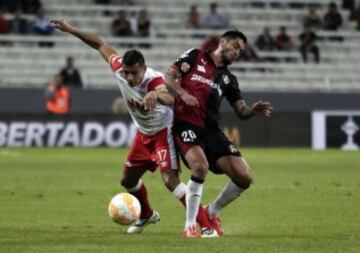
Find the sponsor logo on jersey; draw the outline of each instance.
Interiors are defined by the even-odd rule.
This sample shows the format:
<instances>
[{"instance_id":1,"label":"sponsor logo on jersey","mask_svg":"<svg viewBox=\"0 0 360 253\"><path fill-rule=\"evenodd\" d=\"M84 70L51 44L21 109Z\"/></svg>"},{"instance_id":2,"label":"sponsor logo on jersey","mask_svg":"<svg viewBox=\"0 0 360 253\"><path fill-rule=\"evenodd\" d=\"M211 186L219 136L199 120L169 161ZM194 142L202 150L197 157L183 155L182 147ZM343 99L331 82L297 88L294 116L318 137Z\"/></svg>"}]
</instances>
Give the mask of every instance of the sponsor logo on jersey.
<instances>
[{"instance_id":1,"label":"sponsor logo on jersey","mask_svg":"<svg viewBox=\"0 0 360 253\"><path fill-rule=\"evenodd\" d=\"M138 102L133 99L129 99L131 100L127 100L128 105L130 109L134 112L138 111L139 112L144 115L148 115L149 113L149 111L147 110L145 110L144 106Z\"/></svg>"},{"instance_id":2,"label":"sponsor logo on jersey","mask_svg":"<svg viewBox=\"0 0 360 253\"><path fill-rule=\"evenodd\" d=\"M234 153L238 153L238 152L237 148L233 145L229 145L228 148L230 152L236 154Z\"/></svg>"},{"instance_id":3,"label":"sponsor logo on jersey","mask_svg":"<svg viewBox=\"0 0 360 253\"><path fill-rule=\"evenodd\" d=\"M201 65L197 65L197 71L204 73L206 73L205 67Z\"/></svg>"},{"instance_id":4,"label":"sponsor logo on jersey","mask_svg":"<svg viewBox=\"0 0 360 253\"><path fill-rule=\"evenodd\" d=\"M185 72L189 71L190 67L190 66L187 62L183 62L181 65L180 69L184 72Z\"/></svg>"},{"instance_id":5,"label":"sponsor logo on jersey","mask_svg":"<svg viewBox=\"0 0 360 253\"><path fill-rule=\"evenodd\" d=\"M205 65L208 63L203 59L201 57L200 61Z\"/></svg>"},{"instance_id":6,"label":"sponsor logo on jersey","mask_svg":"<svg viewBox=\"0 0 360 253\"><path fill-rule=\"evenodd\" d=\"M217 84L211 80L203 77L196 74L193 74L193 76L191 78L192 81L198 81L198 82L206 84L213 88L217 90L220 97L222 95L222 91L219 84Z\"/></svg>"},{"instance_id":7,"label":"sponsor logo on jersey","mask_svg":"<svg viewBox=\"0 0 360 253\"><path fill-rule=\"evenodd\" d=\"M226 84L229 84L230 82L230 77L229 79L228 75L223 75L222 78L223 78L223 82Z\"/></svg>"}]
</instances>

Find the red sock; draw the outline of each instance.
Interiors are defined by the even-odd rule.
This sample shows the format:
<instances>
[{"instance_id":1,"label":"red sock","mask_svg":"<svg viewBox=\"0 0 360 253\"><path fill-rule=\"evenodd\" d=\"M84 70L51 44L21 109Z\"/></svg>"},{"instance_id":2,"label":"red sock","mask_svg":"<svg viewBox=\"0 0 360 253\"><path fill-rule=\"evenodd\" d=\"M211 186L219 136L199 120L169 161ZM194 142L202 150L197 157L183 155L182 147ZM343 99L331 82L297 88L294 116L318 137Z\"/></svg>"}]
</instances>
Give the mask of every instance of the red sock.
<instances>
[{"instance_id":1,"label":"red sock","mask_svg":"<svg viewBox=\"0 0 360 253\"><path fill-rule=\"evenodd\" d=\"M149 203L149 201L147 195L147 190L144 184L142 182L140 189L134 192L129 192L133 195L139 200L141 207L141 212L140 219L146 219L150 217L152 215L153 211Z\"/></svg>"},{"instance_id":2,"label":"red sock","mask_svg":"<svg viewBox=\"0 0 360 253\"><path fill-rule=\"evenodd\" d=\"M197 219L196 218L198 224L199 224L201 228L210 228L212 227L207 217L207 215L204 208L200 205L199 208L198 212ZM186 207L186 204L185 195L179 199L182 204Z\"/></svg>"}]
</instances>

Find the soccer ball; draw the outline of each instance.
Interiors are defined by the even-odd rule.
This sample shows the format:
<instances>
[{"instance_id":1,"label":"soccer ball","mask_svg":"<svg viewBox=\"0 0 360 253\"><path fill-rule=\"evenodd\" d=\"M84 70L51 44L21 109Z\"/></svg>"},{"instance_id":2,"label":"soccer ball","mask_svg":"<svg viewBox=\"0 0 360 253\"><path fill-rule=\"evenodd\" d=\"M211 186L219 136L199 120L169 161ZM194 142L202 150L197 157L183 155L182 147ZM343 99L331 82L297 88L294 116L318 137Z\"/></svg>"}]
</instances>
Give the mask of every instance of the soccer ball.
<instances>
[{"instance_id":1,"label":"soccer ball","mask_svg":"<svg viewBox=\"0 0 360 253\"><path fill-rule=\"evenodd\" d=\"M140 217L141 209L140 203L137 198L132 195L128 193L119 193L112 198L109 204L108 210L109 214L113 221L122 225L129 225L136 221Z\"/></svg>"}]
</instances>

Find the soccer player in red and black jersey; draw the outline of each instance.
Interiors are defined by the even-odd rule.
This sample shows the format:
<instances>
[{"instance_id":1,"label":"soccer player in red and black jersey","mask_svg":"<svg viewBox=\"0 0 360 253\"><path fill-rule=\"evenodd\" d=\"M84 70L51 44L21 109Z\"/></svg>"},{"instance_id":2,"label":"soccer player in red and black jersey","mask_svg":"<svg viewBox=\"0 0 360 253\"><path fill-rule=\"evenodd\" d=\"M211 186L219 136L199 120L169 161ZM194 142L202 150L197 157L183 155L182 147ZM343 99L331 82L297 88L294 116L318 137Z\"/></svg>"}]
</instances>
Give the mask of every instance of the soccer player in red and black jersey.
<instances>
[{"instance_id":1,"label":"soccer player in red and black jersey","mask_svg":"<svg viewBox=\"0 0 360 253\"><path fill-rule=\"evenodd\" d=\"M252 174L249 166L239 151L225 136L218 126L220 104L224 96L229 102L240 119L247 119L257 114L270 116L273 108L269 102L259 101L248 107L242 96L236 77L228 70L227 66L234 62L244 51L247 45L247 38L241 31L232 30L224 33L221 37L218 47L212 52L208 52L197 49L188 50L169 68L166 74L167 84L177 93L174 108L175 112L174 133L176 142L184 161L191 170L191 177L187 185L186 204L186 221L184 233L184 237L199 237L196 228L196 216L202 193L203 183L209 169L216 174L225 174L230 178L230 182L226 185L217 198L207 206L208 215L219 235L223 235L223 230L220 223L219 212L226 206L235 200L245 190L249 187L252 181Z\"/></svg>"}]
</instances>

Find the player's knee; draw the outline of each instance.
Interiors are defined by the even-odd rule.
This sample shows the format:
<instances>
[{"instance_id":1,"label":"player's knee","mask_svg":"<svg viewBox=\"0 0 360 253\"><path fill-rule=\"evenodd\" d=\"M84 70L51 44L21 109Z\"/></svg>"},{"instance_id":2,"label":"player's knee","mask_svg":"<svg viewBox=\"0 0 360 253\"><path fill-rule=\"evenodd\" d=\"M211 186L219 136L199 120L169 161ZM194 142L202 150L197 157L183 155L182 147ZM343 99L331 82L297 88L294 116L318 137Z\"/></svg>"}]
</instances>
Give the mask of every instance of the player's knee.
<instances>
[{"instance_id":1,"label":"player's knee","mask_svg":"<svg viewBox=\"0 0 360 253\"><path fill-rule=\"evenodd\" d=\"M241 173L239 174L234 174L231 178L235 184L236 184L240 187L244 189L248 189L251 185L253 181L253 178L251 174L249 173Z\"/></svg>"},{"instance_id":2,"label":"player's knee","mask_svg":"<svg viewBox=\"0 0 360 253\"><path fill-rule=\"evenodd\" d=\"M203 179L205 179L207 174L209 165L208 164L206 161L200 162L196 161L191 168L191 171L194 176Z\"/></svg>"},{"instance_id":3,"label":"player's knee","mask_svg":"<svg viewBox=\"0 0 360 253\"><path fill-rule=\"evenodd\" d=\"M127 188L128 184L126 180L124 179L126 178L121 178L120 181L120 185L126 188Z\"/></svg>"},{"instance_id":4,"label":"player's knee","mask_svg":"<svg viewBox=\"0 0 360 253\"><path fill-rule=\"evenodd\" d=\"M132 188L136 186L136 181L135 183L130 181L129 179L128 181L128 179L124 177L120 179L120 183L124 188L128 189Z\"/></svg>"},{"instance_id":5,"label":"player's knee","mask_svg":"<svg viewBox=\"0 0 360 253\"><path fill-rule=\"evenodd\" d=\"M253 181L253 179L252 175L248 173L248 174L242 176L242 177L239 183L240 183L240 186L245 189L248 189L251 185Z\"/></svg>"}]
</instances>

